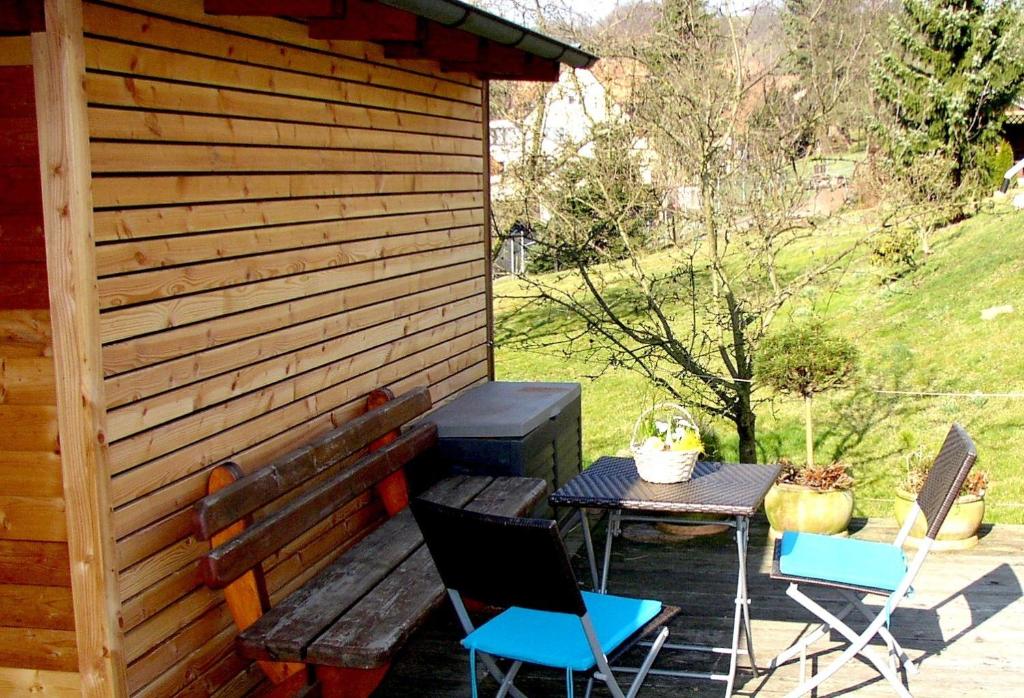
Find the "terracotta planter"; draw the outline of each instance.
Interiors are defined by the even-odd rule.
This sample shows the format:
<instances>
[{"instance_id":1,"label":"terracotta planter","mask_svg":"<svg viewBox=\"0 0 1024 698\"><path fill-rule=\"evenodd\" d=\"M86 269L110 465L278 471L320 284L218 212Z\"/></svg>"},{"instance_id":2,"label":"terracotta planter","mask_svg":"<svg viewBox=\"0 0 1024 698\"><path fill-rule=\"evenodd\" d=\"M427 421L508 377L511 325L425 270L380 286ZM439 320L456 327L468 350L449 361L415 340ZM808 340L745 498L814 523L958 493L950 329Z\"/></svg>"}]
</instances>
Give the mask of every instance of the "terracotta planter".
<instances>
[{"instance_id":1,"label":"terracotta planter","mask_svg":"<svg viewBox=\"0 0 1024 698\"><path fill-rule=\"evenodd\" d=\"M933 549L940 550L967 549L977 544L977 532L983 520L985 508L984 495L963 495L957 499L940 529ZM914 494L898 489L894 499L894 512L898 525L902 527L916 498ZM924 516L919 514L911 528L906 544L916 546L922 542L927 532L927 526Z\"/></svg>"},{"instance_id":2,"label":"terracotta planter","mask_svg":"<svg viewBox=\"0 0 1024 698\"><path fill-rule=\"evenodd\" d=\"M803 485L785 484L774 484L765 498L764 507L771 526L770 533L772 538L780 538L781 532L786 530L833 535L845 535L853 512L854 497L852 490L840 490L820 491Z\"/></svg>"}]
</instances>

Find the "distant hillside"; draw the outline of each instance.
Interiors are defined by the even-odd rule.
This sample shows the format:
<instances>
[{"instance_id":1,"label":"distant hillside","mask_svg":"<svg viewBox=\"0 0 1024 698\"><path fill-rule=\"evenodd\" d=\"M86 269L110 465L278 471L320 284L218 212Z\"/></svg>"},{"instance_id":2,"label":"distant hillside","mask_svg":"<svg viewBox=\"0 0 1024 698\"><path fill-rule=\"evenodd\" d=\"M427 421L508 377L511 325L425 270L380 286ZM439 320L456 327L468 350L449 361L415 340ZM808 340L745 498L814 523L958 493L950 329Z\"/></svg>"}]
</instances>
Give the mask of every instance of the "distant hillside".
<instances>
[{"instance_id":1,"label":"distant hillside","mask_svg":"<svg viewBox=\"0 0 1024 698\"><path fill-rule=\"evenodd\" d=\"M852 466L857 477L857 507L862 514L887 515L891 510L891 490L902 474L908 456L916 451L932 456L951 421L960 421L975 437L980 455L979 466L992 473L987 520L1024 523L1024 401L1022 397L890 394L876 391L957 393L1024 394L1024 213L1006 208L983 214L937 234L933 253L922 268L886 287L865 256L855 262L835 291L820 290L811 300L833 328L849 336L862 351L863 378L858 388L821 399L816 406L816 460L838 458ZM584 380L584 444L588 459L626 447L634 415L654 397L649 387L630 373L587 364L545 348L526 350L499 345L496 357L498 374L501 379ZM762 460L801 456L803 439L799 404L779 397L759 410L758 434ZM735 457L735 439L728 424L718 426L728 457ZM501 313L508 305L498 301L499 340L517 322ZM497 295L511 282L497 282ZM595 381L585 377L601 374Z\"/></svg>"}]
</instances>

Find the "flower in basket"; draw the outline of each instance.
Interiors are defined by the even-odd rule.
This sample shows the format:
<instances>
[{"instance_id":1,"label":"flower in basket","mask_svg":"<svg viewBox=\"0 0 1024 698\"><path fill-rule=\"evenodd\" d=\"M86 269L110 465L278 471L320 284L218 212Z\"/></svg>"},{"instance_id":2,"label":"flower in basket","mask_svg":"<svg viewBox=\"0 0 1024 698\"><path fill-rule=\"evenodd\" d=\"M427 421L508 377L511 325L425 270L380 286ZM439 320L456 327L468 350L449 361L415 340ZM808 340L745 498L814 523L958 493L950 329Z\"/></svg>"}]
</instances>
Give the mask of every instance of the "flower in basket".
<instances>
[{"instance_id":1,"label":"flower in basket","mask_svg":"<svg viewBox=\"0 0 1024 698\"><path fill-rule=\"evenodd\" d=\"M640 476L645 480L663 483L678 482L689 478L699 455L704 449L699 429L689 412L679 405L666 403L656 405L643 413L636 423L631 446Z\"/></svg>"}]
</instances>

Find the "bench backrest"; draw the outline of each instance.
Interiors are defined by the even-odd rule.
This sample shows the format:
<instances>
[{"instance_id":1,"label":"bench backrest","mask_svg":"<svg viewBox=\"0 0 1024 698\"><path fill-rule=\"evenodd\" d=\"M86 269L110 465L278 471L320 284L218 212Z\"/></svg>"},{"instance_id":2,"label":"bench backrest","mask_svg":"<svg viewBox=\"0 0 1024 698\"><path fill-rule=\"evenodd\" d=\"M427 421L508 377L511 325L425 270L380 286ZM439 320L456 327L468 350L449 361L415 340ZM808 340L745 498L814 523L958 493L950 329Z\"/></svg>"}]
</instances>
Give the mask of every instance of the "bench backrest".
<instances>
[{"instance_id":1,"label":"bench backrest","mask_svg":"<svg viewBox=\"0 0 1024 698\"><path fill-rule=\"evenodd\" d=\"M204 582L212 588L222 588L258 566L264 560L432 446L436 441L436 427L430 423L419 424L394 439L382 438L394 433L405 423L429 410L432 404L426 388L418 388L372 409L309 444L219 489L198 502L194 510L194 528L197 538L214 541L214 548L203 558L201 569ZM300 487L371 445L378 447L297 496L293 494ZM253 513L281 498L290 496L287 503L249 526ZM234 535L224 542L219 534L227 529ZM233 464L225 464L220 472L229 472Z\"/></svg>"}]
</instances>

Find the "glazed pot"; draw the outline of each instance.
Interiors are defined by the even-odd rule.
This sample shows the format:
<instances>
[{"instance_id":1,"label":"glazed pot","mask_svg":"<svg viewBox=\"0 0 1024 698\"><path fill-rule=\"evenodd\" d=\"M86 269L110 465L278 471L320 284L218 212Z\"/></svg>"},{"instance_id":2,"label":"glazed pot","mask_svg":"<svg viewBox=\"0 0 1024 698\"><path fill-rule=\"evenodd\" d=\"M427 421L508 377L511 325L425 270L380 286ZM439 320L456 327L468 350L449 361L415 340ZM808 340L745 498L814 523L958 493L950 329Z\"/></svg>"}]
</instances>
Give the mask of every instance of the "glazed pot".
<instances>
[{"instance_id":1,"label":"glazed pot","mask_svg":"<svg viewBox=\"0 0 1024 698\"><path fill-rule=\"evenodd\" d=\"M767 494L764 503L765 511L771 525L770 534L772 538L780 538L781 532L786 530L833 535L845 535L853 512L854 498L852 490L833 490L823 491L803 485L775 483Z\"/></svg>"},{"instance_id":2,"label":"glazed pot","mask_svg":"<svg viewBox=\"0 0 1024 698\"><path fill-rule=\"evenodd\" d=\"M961 495L955 502L940 529L933 548L938 550L963 549L973 547L977 542L977 532L983 520L985 508L984 495L969 495ZM902 527L916 498L915 494L898 489L894 499L894 512L898 525ZM907 542L910 546L920 544L927 532L927 525L923 515L919 514L911 528Z\"/></svg>"}]
</instances>

